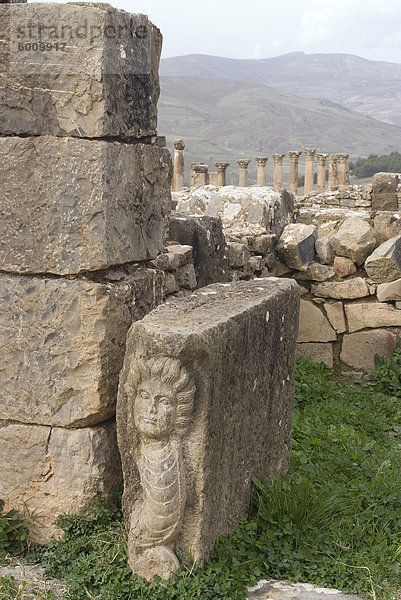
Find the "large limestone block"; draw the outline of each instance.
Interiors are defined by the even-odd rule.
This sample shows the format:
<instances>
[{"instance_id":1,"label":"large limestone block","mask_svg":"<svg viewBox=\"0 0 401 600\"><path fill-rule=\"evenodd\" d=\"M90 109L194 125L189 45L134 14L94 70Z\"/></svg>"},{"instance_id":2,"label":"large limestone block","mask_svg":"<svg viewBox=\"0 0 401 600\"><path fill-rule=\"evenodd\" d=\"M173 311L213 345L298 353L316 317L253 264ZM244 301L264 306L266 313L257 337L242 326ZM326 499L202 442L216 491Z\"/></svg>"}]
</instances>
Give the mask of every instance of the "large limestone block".
<instances>
[{"instance_id":1,"label":"large limestone block","mask_svg":"<svg viewBox=\"0 0 401 600\"><path fill-rule=\"evenodd\" d=\"M232 532L249 507L252 476L270 477L288 468L291 431L291 416L294 387L293 373L298 311L298 290L295 281L269 278L244 282L215 284L202 288L186 299L174 300L160 307L132 326L129 334L123 370L120 379L117 415L118 442L122 458L125 485L124 506L128 529L129 560L133 570L148 578L157 573L163 577L169 576L179 567L175 551L178 547L197 564L202 564L218 537Z\"/></svg>"},{"instance_id":2,"label":"large limestone block","mask_svg":"<svg viewBox=\"0 0 401 600\"><path fill-rule=\"evenodd\" d=\"M30 539L36 543L45 544L59 538L62 532L54 523L58 516L63 513L86 515L96 500L97 493L102 492L107 497L121 486L121 469L114 422L109 422L99 426L73 430L47 426L0 422L0 496L5 502L5 511L14 508L27 518L30 531Z\"/></svg>"},{"instance_id":3,"label":"large limestone block","mask_svg":"<svg viewBox=\"0 0 401 600\"><path fill-rule=\"evenodd\" d=\"M128 13L105 4L80 3L58 4L45 2L22 5L0 5L0 134L74 136L81 138L118 137L124 139L152 136L156 133L159 86L158 71L162 40L161 34L145 15ZM23 49L18 51L20 43Z\"/></svg>"},{"instance_id":4,"label":"large limestone block","mask_svg":"<svg viewBox=\"0 0 401 600\"><path fill-rule=\"evenodd\" d=\"M377 211L398 210L398 203L397 188L400 180L398 174L392 173L377 173L373 175L372 196L372 210Z\"/></svg>"},{"instance_id":5,"label":"large limestone block","mask_svg":"<svg viewBox=\"0 0 401 600\"><path fill-rule=\"evenodd\" d=\"M307 300L301 300L300 303L299 329L297 341L298 343L309 342L323 342L336 341L337 337L336 333L319 307L315 304Z\"/></svg>"},{"instance_id":6,"label":"large limestone block","mask_svg":"<svg viewBox=\"0 0 401 600\"><path fill-rule=\"evenodd\" d=\"M375 233L373 229L366 220L354 215L353 217L347 218L336 233L330 237L330 242L335 254L349 258L358 265L361 265L369 254L374 250L376 243Z\"/></svg>"},{"instance_id":7,"label":"large limestone block","mask_svg":"<svg viewBox=\"0 0 401 600\"><path fill-rule=\"evenodd\" d=\"M344 311L342 302L328 302L324 304L324 308L326 312L327 317L330 323L337 333L344 333L347 329L345 319Z\"/></svg>"},{"instance_id":8,"label":"large limestone block","mask_svg":"<svg viewBox=\"0 0 401 600\"><path fill-rule=\"evenodd\" d=\"M170 230L169 239L178 243L191 245L193 249L193 257L197 280L200 288L215 282L228 281L228 271L226 253L226 245L222 227L221 219L219 217L199 216L173 212L170 216Z\"/></svg>"},{"instance_id":9,"label":"large limestone block","mask_svg":"<svg viewBox=\"0 0 401 600\"><path fill-rule=\"evenodd\" d=\"M0 360L0 419L67 427L89 425L103 421L114 414L119 374L123 361L126 333L134 318L140 318L161 300L153 297L159 285L153 271L144 271L126 281L104 284L87 281L74 281L54 279L0 276L0 345L2 349Z\"/></svg>"},{"instance_id":10,"label":"large limestone block","mask_svg":"<svg viewBox=\"0 0 401 600\"><path fill-rule=\"evenodd\" d=\"M397 327L401 327L401 311L386 303L377 303L371 302L369 303L354 303L346 305L345 308L348 324L348 328L350 333L366 328Z\"/></svg>"},{"instance_id":11,"label":"large limestone block","mask_svg":"<svg viewBox=\"0 0 401 600\"><path fill-rule=\"evenodd\" d=\"M273 233L279 236L286 225L292 221L294 205L294 195L284 190L277 190L267 187L242 188L234 186L217 187L213 186L203 186L182 195L177 204L176 211L194 215L206 215L214 217L220 217L225 231L235 232L239 235L250 230L255 235L260 235L266 233Z\"/></svg>"},{"instance_id":12,"label":"large limestone block","mask_svg":"<svg viewBox=\"0 0 401 600\"><path fill-rule=\"evenodd\" d=\"M364 267L368 276L378 283L382 283L395 280L401 277L401 235L391 238L382 244L366 259Z\"/></svg>"},{"instance_id":13,"label":"large limestone block","mask_svg":"<svg viewBox=\"0 0 401 600\"><path fill-rule=\"evenodd\" d=\"M338 299L354 299L369 296L369 287L366 282L366 280L358 276L357 278L349 279L345 281L327 282L320 283L312 286L312 294L318 297Z\"/></svg>"},{"instance_id":14,"label":"large limestone block","mask_svg":"<svg viewBox=\"0 0 401 600\"><path fill-rule=\"evenodd\" d=\"M379 354L380 356L391 357L396 347L397 341L397 336L390 332L380 329L364 332L359 332L344 335L340 357L343 362L354 368L368 371L374 368L374 358L375 354Z\"/></svg>"},{"instance_id":15,"label":"large limestone block","mask_svg":"<svg viewBox=\"0 0 401 600\"><path fill-rule=\"evenodd\" d=\"M315 225L308 225L297 223L293 223L286 226L280 238L277 248L277 252L282 262L291 268L302 271L306 271L309 266L314 263L316 254L315 247L317 236L317 231Z\"/></svg>"},{"instance_id":16,"label":"large limestone block","mask_svg":"<svg viewBox=\"0 0 401 600\"><path fill-rule=\"evenodd\" d=\"M401 279L398 279L392 282L379 284L376 291L377 297L380 302L391 301L401 301Z\"/></svg>"},{"instance_id":17,"label":"large limestone block","mask_svg":"<svg viewBox=\"0 0 401 600\"><path fill-rule=\"evenodd\" d=\"M296 343L296 358L309 358L316 362L323 362L327 367L332 368L334 363L333 350L333 345L330 343L317 343L314 342L310 343Z\"/></svg>"},{"instance_id":18,"label":"large limestone block","mask_svg":"<svg viewBox=\"0 0 401 600\"><path fill-rule=\"evenodd\" d=\"M110 142L48 137L0 138L0 270L22 273L53 273L62 275L104 269L113 265L153 258L163 250L168 228L169 195L171 159L168 150L144 144L132 145Z\"/></svg>"}]
</instances>

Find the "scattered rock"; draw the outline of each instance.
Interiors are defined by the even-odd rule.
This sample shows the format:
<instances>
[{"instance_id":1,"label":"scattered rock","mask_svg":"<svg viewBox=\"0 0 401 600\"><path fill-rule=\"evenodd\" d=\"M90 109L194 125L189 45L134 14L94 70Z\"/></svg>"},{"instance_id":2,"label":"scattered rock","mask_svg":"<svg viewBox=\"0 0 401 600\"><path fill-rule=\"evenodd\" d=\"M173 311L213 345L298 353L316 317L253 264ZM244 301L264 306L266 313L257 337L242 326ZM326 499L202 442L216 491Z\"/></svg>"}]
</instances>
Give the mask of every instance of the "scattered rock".
<instances>
[{"instance_id":1,"label":"scattered rock","mask_svg":"<svg viewBox=\"0 0 401 600\"><path fill-rule=\"evenodd\" d=\"M227 254L228 266L232 268L236 268L243 267L248 260L252 256L249 250L245 244L234 242L227 242Z\"/></svg>"},{"instance_id":2,"label":"scattered rock","mask_svg":"<svg viewBox=\"0 0 401 600\"><path fill-rule=\"evenodd\" d=\"M315 225L306 225L297 223L293 223L286 226L281 236L276 249L281 261L291 268L297 270L304 271L315 261L315 244L317 237L317 231Z\"/></svg>"},{"instance_id":3,"label":"scattered rock","mask_svg":"<svg viewBox=\"0 0 401 600\"><path fill-rule=\"evenodd\" d=\"M349 279L345 281L333 282L328 282L312 285L312 293L318 297L338 299L354 299L369 296L369 287L367 284L365 279L358 277L360 278Z\"/></svg>"},{"instance_id":4,"label":"scattered rock","mask_svg":"<svg viewBox=\"0 0 401 600\"><path fill-rule=\"evenodd\" d=\"M311 265L303 272L299 272L296 276L297 279L301 280L324 281L329 280L335 277L336 273L332 267L315 262Z\"/></svg>"},{"instance_id":5,"label":"scattered rock","mask_svg":"<svg viewBox=\"0 0 401 600\"><path fill-rule=\"evenodd\" d=\"M315 246L316 252L320 261L324 264L331 264L334 258L334 254L331 246L329 238L325 237L319 237L316 241Z\"/></svg>"},{"instance_id":6,"label":"scattered rock","mask_svg":"<svg viewBox=\"0 0 401 600\"><path fill-rule=\"evenodd\" d=\"M378 240L380 244L388 240L401 234L401 218L400 214L389 212L391 213L383 213L375 215L374 220L374 227Z\"/></svg>"},{"instance_id":7,"label":"scattered rock","mask_svg":"<svg viewBox=\"0 0 401 600\"><path fill-rule=\"evenodd\" d=\"M351 275L356 272L357 269L355 263L351 259L344 257L339 257L335 256L333 267L338 276L342 278Z\"/></svg>"},{"instance_id":8,"label":"scattered rock","mask_svg":"<svg viewBox=\"0 0 401 600\"><path fill-rule=\"evenodd\" d=\"M340 357L344 363L356 369L368 371L374 368L374 358L375 354L379 354L380 356L391 357L396 347L397 341L397 336L385 330L379 329L374 329L367 332L363 331L344 335Z\"/></svg>"},{"instance_id":9,"label":"scattered rock","mask_svg":"<svg viewBox=\"0 0 401 600\"><path fill-rule=\"evenodd\" d=\"M366 272L371 279L378 283L382 283L392 281L401 278L401 235L384 242L366 259L364 267Z\"/></svg>"},{"instance_id":10,"label":"scattered rock","mask_svg":"<svg viewBox=\"0 0 401 600\"><path fill-rule=\"evenodd\" d=\"M373 175L372 196L372 210L377 211L398 210L398 203L397 188L400 180L398 174L390 173L377 173Z\"/></svg>"},{"instance_id":11,"label":"scattered rock","mask_svg":"<svg viewBox=\"0 0 401 600\"><path fill-rule=\"evenodd\" d=\"M346 219L337 232L330 239L331 245L335 254L339 256L344 256L350 259L358 265L362 265L365 259L374 249L376 244L376 240L373 228L362 218L356 216Z\"/></svg>"},{"instance_id":12,"label":"scattered rock","mask_svg":"<svg viewBox=\"0 0 401 600\"><path fill-rule=\"evenodd\" d=\"M383 283L378 285L376 291L377 297L380 302L393 301L401 301L401 279L399 279L388 283Z\"/></svg>"}]
</instances>

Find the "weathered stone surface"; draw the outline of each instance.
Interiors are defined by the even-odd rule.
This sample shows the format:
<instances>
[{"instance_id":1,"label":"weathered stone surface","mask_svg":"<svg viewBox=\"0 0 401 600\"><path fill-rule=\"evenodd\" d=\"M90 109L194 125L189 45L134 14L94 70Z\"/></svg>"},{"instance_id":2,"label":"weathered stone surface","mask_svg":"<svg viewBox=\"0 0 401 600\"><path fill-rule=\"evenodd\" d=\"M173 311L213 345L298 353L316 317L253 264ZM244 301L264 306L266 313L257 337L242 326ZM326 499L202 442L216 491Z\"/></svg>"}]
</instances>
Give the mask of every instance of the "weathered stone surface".
<instances>
[{"instance_id":1,"label":"weathered stone surface","mask_svg":"<svg viewBox=\"0 0 401 600\"><path fill-rule=\"evenodd\" d=\"M398 210L398 203L397 188L400 180L398 174L390 173L377 173L373 175L372 196L372 210L375 211Z\"/></svg>"},{"instance_id":2,"label":"weathered stone surface","mask_svg":"<svg viewBox=\"0 0 401 600\"><path fill-rule=\"evenodd\" d=\"M199 287L205 286L215 282L228 281L228 270L226 254L226 245L222 227L221 219L217 217L187 215L180 213L172 213L170 216L170 230L169 239L176 242L183 244L191 245L193 249L193 258L196 275Z\"/></svg>"},{"instance_id":3,"label":"weathered stone surface","mask_svg":"<svg viewBox=\"0 0 401 600\"><path fill-rule=\"evenodd\" d=\"M237 231L252 229L255 235L261 235L267 233L273 233L279 236L286 225L292 221L293 211L293 195L285 190L276 190L266 187L243 188L232 186L217 187L211 186L204 186L183 194L177 205L177 211L190 214L216 216L221 217L224 230Z\"/></svg>"},{"instance_id":4,"label":"weathered stone surface","mask_svg":"<svg viewBox=\"0 0 401 600\"><path fill-rule=\"evenodd\" d=\"M380 213L374 216L374 227L378 241L380 244L388 240L401 234L401 218L400 214L390 212L386 213Z\"/></svg>"},{"instance_id":5,"label":"weathered stone surface","mask_svg":"<svg viewBox=\"0 0 401 600\"><path fill-rule=\"evenodd\" d=\"M297 273L296 278L300 280L325 281L331 279L335 277L336 273L332 267L315 262L314 261L305 271Z\"/></svg>"},{"instance_id":6,"label":"weathered stone surface","mask_svg":"<svg viewBox=\"0 0 401 600\"><path fill-rule=\"evenodd\" d=\"M332 250L329 238L321 237L316 240L315 245L316 252L321 263L325 264L329 264L333 262L334 256L333 250Z\"/></svg>"},{"instance_id":7,"label":"weathered stone surface","mask_svg":"<svg viewBox=\"0 0 401 600\"><path fill-rule=\"evenodd\" d=\"M28 519L31 540L37 543L45 544L60 537L62 532L54 523L58 515L65 513L84 515L88 514L90 507L95 503L97 492L103 492L106 497L121 486L121 469L115 431L115 424L111 422L101 425L75 430L37 425L27 425L0 421L0 496L5 502L5 511L15 507L23 516L34 515L33 519Z\"/></svg>"},{"instance_id":8,"label":"weathered stone surface","mask_svg":"<svg viewBox=\"0 0 401 600\"><path fill-rule=\"evenodd\" d=\"M166 296L173 294L179 291L179 286L177 282L174 274L169 272L165 272L164 285L164 291Z\"/></svg>"},{"instance_id":9,"label":"weathered stone surface","mask_svg":"<svg viewBox=\"0 0 401 600\"><path fill-rule=\"evenodd\" d=\"M191 263L180 268L176 271L175 275L178 285L182 288L190 290L197 288L197 281L195 272L194 267Z\"/></svg>"},{"instance_id":10,"label":"weathered stone surface","mask_svg":"<svg viewBox=\"0 0 401 600\"><path fill-rule=\"evenodd\" d=\"M288 584L287 582L274 580L262 580L255 586L249 589L247 600L288 600L292 599L297 600L328 600L328 598L339 600L362 600L354 595L346 595L337 590L318 587L308 583L304 583Z\"/></svg>"},{"instance_id":11,"label":"weathered stone surface","mask_svg":"<svg viewBox=\"0 0 401 600\"><path fill-rule=\"evenodd\" d=\"M304 271L315 261L315 244L317 236L317 229L312 225L306 225L297 223L293 223L286 226L280 238L277 248L277 252L281 260L288 266L297 270Z\"/></svg>"},{"instance_id":12,"label":"weathered stone surface","mask_svg":"<svg viewBox=\"0 0 401 600\"><path fill-rule=\"evenodd\" d=\"M345 309L350 333L366 328L395 327L401 327L401 312L389 304L383 303L353 303L345 306Z\"/></svg>"},{"instance_id":13,"label":"weathered stone surface","mask_svg":"<svg viewBox=\"0 0 401 600\"><path fill-rule=\"evenodd\" d=\"M334 363L333 356L333 348L331 343L296 343L296 358L300 357L305 358L309 357L315 362L322 362L331 369Z\"/></svg>"},{"instance_id":14,"label":"weathered stone surface","mask_svg":"<svg viewBox=\"0 0 401 600\"><path fill-rule=\"evenodd\" d=\"M250 245L250 249L254 252L258 254L265 255L277 242L277 236L274 234L266 234L264 235L257 236L251 240Z\"/></svg>"},{"instance_id":15,"label":"weathered stone surface","mask_svg":"<svg viewBox=\"0 0 401 600\"><path fill-rule=\"evenodd\" d=\"M187 299L173 301L160 307L131 326L124 365L120 380L117 419L119 445L122 457L125 485L124 506L129 532L129 555L132 569L149 578L156 572L168 577L167 567L178 568L174 547L179 547L199 565L204 561L218 536L232 532L241 516L247 514L252 476L273 476L288 467L291 429L291 408L294 389L293 374L298 306L297 284L292 280L263 279L246 282L214 284L197 291ZM159 460L164 460L171 478L166 477Z\"/></svg>"},{"instance_id":16,"label":"weathered stone surface","mask_svg":"<svg viewBox=\"0 0 401 600\"><path fill-rule=\"evenodd\" d=\"M354 299L369 296L369 287L367 284L365 279L358 277L360 278L349 279L345 281L333 282L325 282L314 285L312 285L312 293L318 297L340 299Z\"/></svg>"},{"instance_id":17,"label":"weathered stone surface","mask_svg":"<svg viewBox=\"0 0 401 600\"><path fill-rule=\"evenodd\" d=\"M60 4L35 3L26 5L0 5L0 133L4 135L53 135L57 136L138 138L156 135L159 82L158 71L162 40L161 34L145 15L128 13L105 4ZM54 44L51 51L17 51L19 43L37 44L41 41Z\"/></svg>"},{"instance_id":18,"label":"weathered stone surface","mask_svg":"<svg viewBox=\"0 0 401 600\"><path fill-rule=\"evenodd\" d=\"M401 278L392 282L379 284L376 291L377 297L380 302L391 301L401 301Z\"/></svg>"},{"instance_id":19,"label":"weathered stone surface","mask_svg":"<svg viewBox=\"0 0 401 600\"><path fill-rule=\"evenodd\" d=\"M395 280L401 277L401 235L388 240L382 244L366 259L364 267L366 272L371 279L378 283L382 283Z\"/></svg>"},{"instance_id":20,"label":"weathered stone surface","mask_svg":"<svg viewBox=\"0 0 401 600\"><path fill-rule=\"evenodd\" d=\"M348 365L359 370L367 371L374 368L374 358L375 354L379 354L380 356L391 357L396 347L397 341L397 336L390 332L380 329L364 332L344 334L340 356L341 360Z\"/></svg>"},{"instance_id":21,"label":"weathered stone surface","mask_svg":"<svg viewBox=\"0 0 401 600\"><path fill-rule=\"evenodd\" d=\"M160 283L154 271L141 270L136 274L118 283L103 284L86 281L0 276L0 345L2 349L0 360L0 419L61 426L85 426L100 422L114 414L119 372L123 361L126 333L134 318L140 318L161 301Z\"/></svg>"},{"instance_id":22,"label":"weathered stone surface","mask_svg":"<svg viewBox=\"0 0 401 600\"><path fill-rule=\"evenodd\" d=\"M227 254L228 266L234 268L243 267L248 260L252 256L249 250L245 244L234 242L227 242Z\"/></svg>"},{"instance_id":23,"label":"weathered stone surface","mask_svg":"<svg viewBox=\"0 0 401 600\"><path fill-rule=\"evenodd\" d=\"M374 250L376 243L375 233L372 227L362 218L356 216L346 219L339 229L334 235L330 237L330 242L335 254L349 258L358 265L361 265L369 254Z\"/></svg>"},{"instance_id":24,"label":"weathered stone surface","mask_svg":"<svg viewBox=\"0 0 401 600\"><path fill-rule=\"evenodd\" d=\"M328 320L337 333L343 333L347 330L346 325L344 311L342 302L329 302L324 304L324 308L326 312Z\"/></svg>"},{"instance_id":25,"label":"weathered stone surface","mask_svg":"<svg viewBox=\"0 0 401 600\"><path fill-rule=\"evenodd\" d=\"M310 342L323 342L336 341L337 337L335 332L322 312L319 307L312 302L305 300L301 300L300 303L299 329L297 343Z\"/></svg>"},{"instance_id":26,"label":"weathered stone surface","mask_svg":"<svg viewBox=\"0 0 401 600\"><path fill-rule=\"evenodd\" d=\"M69 138L55 138L43 136L34 138L0 138L0 270L24 273L36 273L75 274L79 272L98 270L117 264L154 258L164 247L168 229L171 159L168 150L143 144L134 145Z\"/></svg>"},{"instance_id":27,"label":"weathered stone surface","mask_svg":"<svg viewBox=\"0 0 401 600\"><path fill-rule=\"evenodd\" d=\"M356 272L357 269L355 263L351 259L344 257L339 257L335 256L333 267L339 277L345 277L351 275Z\"/></svg>"},{"instance_id":28,"label":"weathered stone surface","mask_svg":"<svg viewBox=\"0 0 401 600\"><path fill-rule=\"evenodd\" d=\"M186 265L192 261L193 250L191 245L172 244L166 247L166 252L157 257L154 262L155 266L159 269L167 271L174 271L183 266Z\"/></svg>"}]
</instances>

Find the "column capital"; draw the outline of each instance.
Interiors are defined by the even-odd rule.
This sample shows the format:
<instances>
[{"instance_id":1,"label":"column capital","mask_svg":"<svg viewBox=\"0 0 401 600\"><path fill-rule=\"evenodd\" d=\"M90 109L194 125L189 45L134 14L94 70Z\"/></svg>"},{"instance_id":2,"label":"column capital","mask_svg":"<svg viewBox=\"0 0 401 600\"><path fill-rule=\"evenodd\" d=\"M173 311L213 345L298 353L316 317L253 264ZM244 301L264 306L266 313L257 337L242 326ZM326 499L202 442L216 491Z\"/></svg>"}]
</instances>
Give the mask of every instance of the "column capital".
<instances>
[{"instance_id":1,"label":"column capital","mask_svg":"<svg viewBox=\"0 0 401 600\"><path fill-rule=\"evenodd\" d=\"M305 156L306 154L307 159L313 159L315 155L316 151L315 149L305 148L304 150Z\"/></svg>"},{"instance_id":2,"label":"column capital","mask_svg":"<svg viewBox=\"0 0 401 600\"><path fill-rule=\"evenodd\" d=\"M338 161L343 162L344 162L349 158L349 154L344 153L336 154Z\"/></svg>"},{"instance_id":3,"label":"column capital","mask_svg":"<svg viewBox=\"0 0 401 600\"><path fill-rule=\"evenodd\" d=\"M286 154L273 154L272 156L274 160L274 162L282 162L285 155Z\"/></svg>"},{"instance_id":4,"label":"column capital","mask_svg":"<svg viewBox=\"0 0 401 600\"><path fill-rule=\"evenodd\" d=\"M337 162L337 156L335 155L328 155L328 162L331 164L336 164Z\"/></svg>"},{"instance_id":5,"label":"column capital","mask_svg":"<svg viewBox=\"0 0 401 600\"><path fill-rule=\"evenodd\" d=\"M177 150L184 150L185 146L184 140L182 139L176 139L173 141L174 147Z\"/></svg>"},{"instance_id":6,"label":"column capital","mask_svg":"<svg viewBox=\"0 0 401 600\"><path fill-rule=\"evenodd\" d=\"M302 153L302 151L289 151L288 154L292 162L293 161L298 161L299 157Z\"/></svg>"},{"instance_id":7,"label":"column capital","mask_svg":"<svg viewBox=\"0 0 401 600\"><path fill-rule=\"evenodd\" d=\"M214 165L216 166L217 170L223 172L226 170L230 163L226 162L215 162Z\"/></svg>"},{"instance_id":8,"label":"column capital","mask_svg":"<svg viewBox=\"0 0 401 600\"><path fill-rule=\"evenodd\" d=\"M193 164L192 167L195 172L200 173L207 173L208 169L208 166L204 164Z\"/></svg>"},{"instance_id":9,"label":"column capital","mask_svg":"<svg viewBox=\"0 0 401 600\"><path fill-rule=\"evenodd\" d=\"M255 157L255 161L256 161L258 165L263 166L265 166L268 160L268 157Z\"/></svg>"},{"instance_id":10,"label":"column capital","mask_svg":"<svg viewBox=\"0 0 401 600\"><path fill-rule=\"evenodd\" d=\"M316 156L319 165L325 165L328 154L320 153L319 152Z\"/></svg>"},{"instance_id":11,"label":"column capital","mask_svg":"<svg viewBox=\"0 0 401 600\"><path fill-rule=\"evenodd\" d=\"M247 168L249 164L250 160L242 159L240 160L236 160L236 161L241 169L247 169Z\"/></svg>"}]
</instances>

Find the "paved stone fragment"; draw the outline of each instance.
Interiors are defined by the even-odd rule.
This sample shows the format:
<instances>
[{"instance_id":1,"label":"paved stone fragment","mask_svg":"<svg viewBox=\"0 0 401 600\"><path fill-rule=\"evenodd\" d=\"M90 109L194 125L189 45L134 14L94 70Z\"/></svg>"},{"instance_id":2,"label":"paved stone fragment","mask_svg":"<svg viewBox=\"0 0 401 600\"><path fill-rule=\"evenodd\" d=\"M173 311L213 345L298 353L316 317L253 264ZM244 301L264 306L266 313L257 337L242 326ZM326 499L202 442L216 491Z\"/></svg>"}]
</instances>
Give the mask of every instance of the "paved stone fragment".
<instances>
[{"instance_id":1,"label":"paved stone fragment","mask_svg":"<svg viewBox=\"0 0 401 600\"><path fill-rule=\"evenodd\" d=\"M228 270L226 254L226 245L222 227L221 219L217 217L186 215L186 214L173 212L170 216L170 228L169 239L176 242L192 246L193 250L193 258L196 275L199 287L205 286L215 282L224 281L228 281Z\"/></svg>"},{"instance_id":2,"label":"paved stone fragment","mask_svg":"<svg viewBox=\"0 0 401 600\"><path fill-rule=\"evenodd\" d=\"M203 186L182 195L177 205L177 211L190 214L216 216L221 217L224 230L240 232L252 228L255 235L262 235L268 233L273 233L279 236L286 225L292 221L294 196L285 190L276 190L267 187L243 188L232 186L217 187L213 186Z\"/></svg>"},{"instance_id":3,"label":"paved stone fragment","mask_svg":"<svg viewBox=\"0 0 401 600\"><path fill-rule=\"evenodd\" d=\"M400 180L398 174L392 173L377 173L373 175L372 196L372 210L375 211L398 210L398 203L397 188Z\"/></svg>"},{"instance_id":4,"label":"paved stone fragment","mask_svg":"<svg viewBox=\"0 0 401 600\"><path fill-rule=\"evenodd\" d=\"M380 302L391 301L401 301L401 278L392 282L379 284L376 291L377 297Z\"/></svg>"},{"instance_id":5,"label":"paved stone fragment","mask_svg":"<svg viewBox=\"0 0 401 600\"><path fill-rule=\"evenodd\" d=\"M297 343L296 348L296 358L302 357L303 358L311 358L315 362L323 362L327 367L332 368L334 363L333 356L333 348L331 343L319 343L314 342L310 343Z\"/></svg>"},{"instance_id":6,"label":"paved stone fragment","mask_svg":"<svg viewBox=\"0 0 401 600\"><path fill-rule=\"evenodd\" d=\"M312 302L305 300L300 300L300 306L299 329L297 343L310 342L321 342L336 341L337 337L335 332L319 307Z\"/></svg>"},{"instance_id":7,"label":"paved stone fragment","mask_svg":"<svg viewBox=\"0 0 401 600\"><path fill-rule=\"evenodd\" d=\"M375 367L374 362L374 358L375 354L379 354L380 356L391 357L397 345L397 336L390 332L379 329L367 331L363 331L344 335L340 357L343 362L352 367L359 370L369 371Z\"/></svg>"},{"instance_id":8,"label":"paved stone fragment","mask_svg":"<svg viewBox=\"0 0 401 600\"><path fill-rule=\"evenodd\" d=\"M334 261L333 268L339 277L345 277L351 275L356 272L357 269L355 263L351 259L344 257L339 257L335 256Z\"/></svg>"},{"instance_id":9,"label":"paved stone fragment","mask_svg":"<svg viewBox=\"0 0 401 600\"><path fill-rule=\"evenodd\" d=\"M158 71L162 40L160 32L145 15L128 13L105 4L78 3L64 4L34 3L26 5L0 5L0 134L74 136L81 138L118 137L122 139L139 138L156 135L159 82ZM50 51L32 51L32 44L52 43L53 47ZM31 44L31 51L18 51L18 43Z\"/></svg>"},{"instance_id":10,"label":"paved stone fragment","mask_svg":"<svg viewBox=\"0 0 401 600\"><path fill-rule=\"evenodd\" d=\"M401 235L384 242L366 259L364 267L366 272L371 279L379 284L401 278Z\"/></svg>"},{"instance_id":11,"label":"paved stone fragment","mask_svg":"<svg viewBox=\"0 0 401 600\"><path fill-rule=\"evenodd\" d=\"M346 325L344 311L342 302L329 302L324 304L324 308L326 312L328 320L337 333L343 333L347 330Z\"/></svg>"},{"instance_id":12,"label":"paved stone fragment","mask_svg":"<svg viewBox=\"0 0 401 600\"><path fill-rule=\"evenodd\" d=\"M0 137L0 270L24 273L53 273L62 275L104 269L113 265L153 258L164 249L168 229L169 195L171 168L171 158L167 150L144 144L132 145L110 142L42 136L34 138Z\"/></svg>"},{"instance_id":13,"label":"paved stone fragment","mask_svg":"<svg viewBox=\"0 0 401 600\"><path fill-rule=\"evenodd\" d=\"M85 426L103 421L114 414L119 374L124 356L126 333L134 318L140 318L161 301L160 282L153 271L141 270L127 280L117 283L102 284L89 281L0 276L0 344L2 351L0 358L0 419L32 423L65 426Z\"/></svg>"},{"instance_id":14,"label":"paved stone fragment","mask_svg":"<svg viewBox=\"0 0 401 600\"><path fill-rule=\"evenodd\" d=\"M274 476L288 468L291 431L291 409L294 390L293 369L297 330L298 296L297 283L290 280L261 279L245 282L215 284L202 288L186 299L175 300L159 307L131 328L120 382L117 416L118 436L125 480L124 507L129 533L128 550L132 569L150 579L156 571L163 577L172 576L167 567L178 569L175 547L179 548L197 564L203 563L218 537L234 531L240 517L248 512L252 477Z\"/></svg>"},{"instance_id":15,"label":"paved stone fragment","mask_svg":"<svg viewBox=\"0 0 401 600\"><path fill-rule=\"evenodd\" d=\"M359 277L357 278L349 279L345 281L333 282L325 282L313 285L312 286L312 293L318 297L340 299L354 299L369 296L369 287L367 284L365 279Z\"/></svg>"},{"instance_id":16,"label":"paved stone fragment","mask_svg":"<svg viewBox=\"0 0 401 600\"><path fill-rule=\"evenodd\" d=\"M115 424L111 422L93 427L71 430L63 428L0 422L0 496L5 502L5 510L17 509L22 516L26 515L30 531L30 538L34 543L46 544L61 537L62 531L53 523L62 512L85 516L95 502L98 491L108 497L121 486L121 469L115 430Z\"/></svg>"},{"instance_id":17,"label":"paved stone fragment","mask_svg":"<svg viewBox=\"0 0 401 600\"><path fill-rule=\"evenodd\" d=\"M329 264L333 262L334 256L333 250L332 250L329 238L325 237L321 237L316 240L315 246L318 257L320 261L324 264Z\"/></svg>"},{"instance_id":18,"label":"paved stone fragment","mask_svg":"<svg viewBox=\"0 0 401 600\"><path fill-rule=\"evenodd\" d=\"M401 312L389 304L385 303L353 303L345 306L346 315L348 323L348 328L350 333L366 328L395 327L401 327Z\"/></svg>"},{"instance_id":19,"label":"paved stone fragment","mask_svg":"<svg viewBox=\"0 0 401 600\"><path fill-rule=\"evenodd\" d=\"M349 258L358 265L361 265L369 254L374 250L376 243L375 233L372 227L362 218L357 216L346 219L339 229L334 235L330 237L330 243L336 255L343 256Z\"/></svg>"},{"instance_id":20,"label":"paved stone fragment","mask_svg":"<svg viewBox=\"0 0 401 600\"><path fill-rule=\"evenodd\" d=\"M315 260L315 244L317 237L317 231L315 226L293 223L286 226L281 236L276 249L279 257L288 267L301 271L305 271Z\"/></svg>"}]
</instances>

